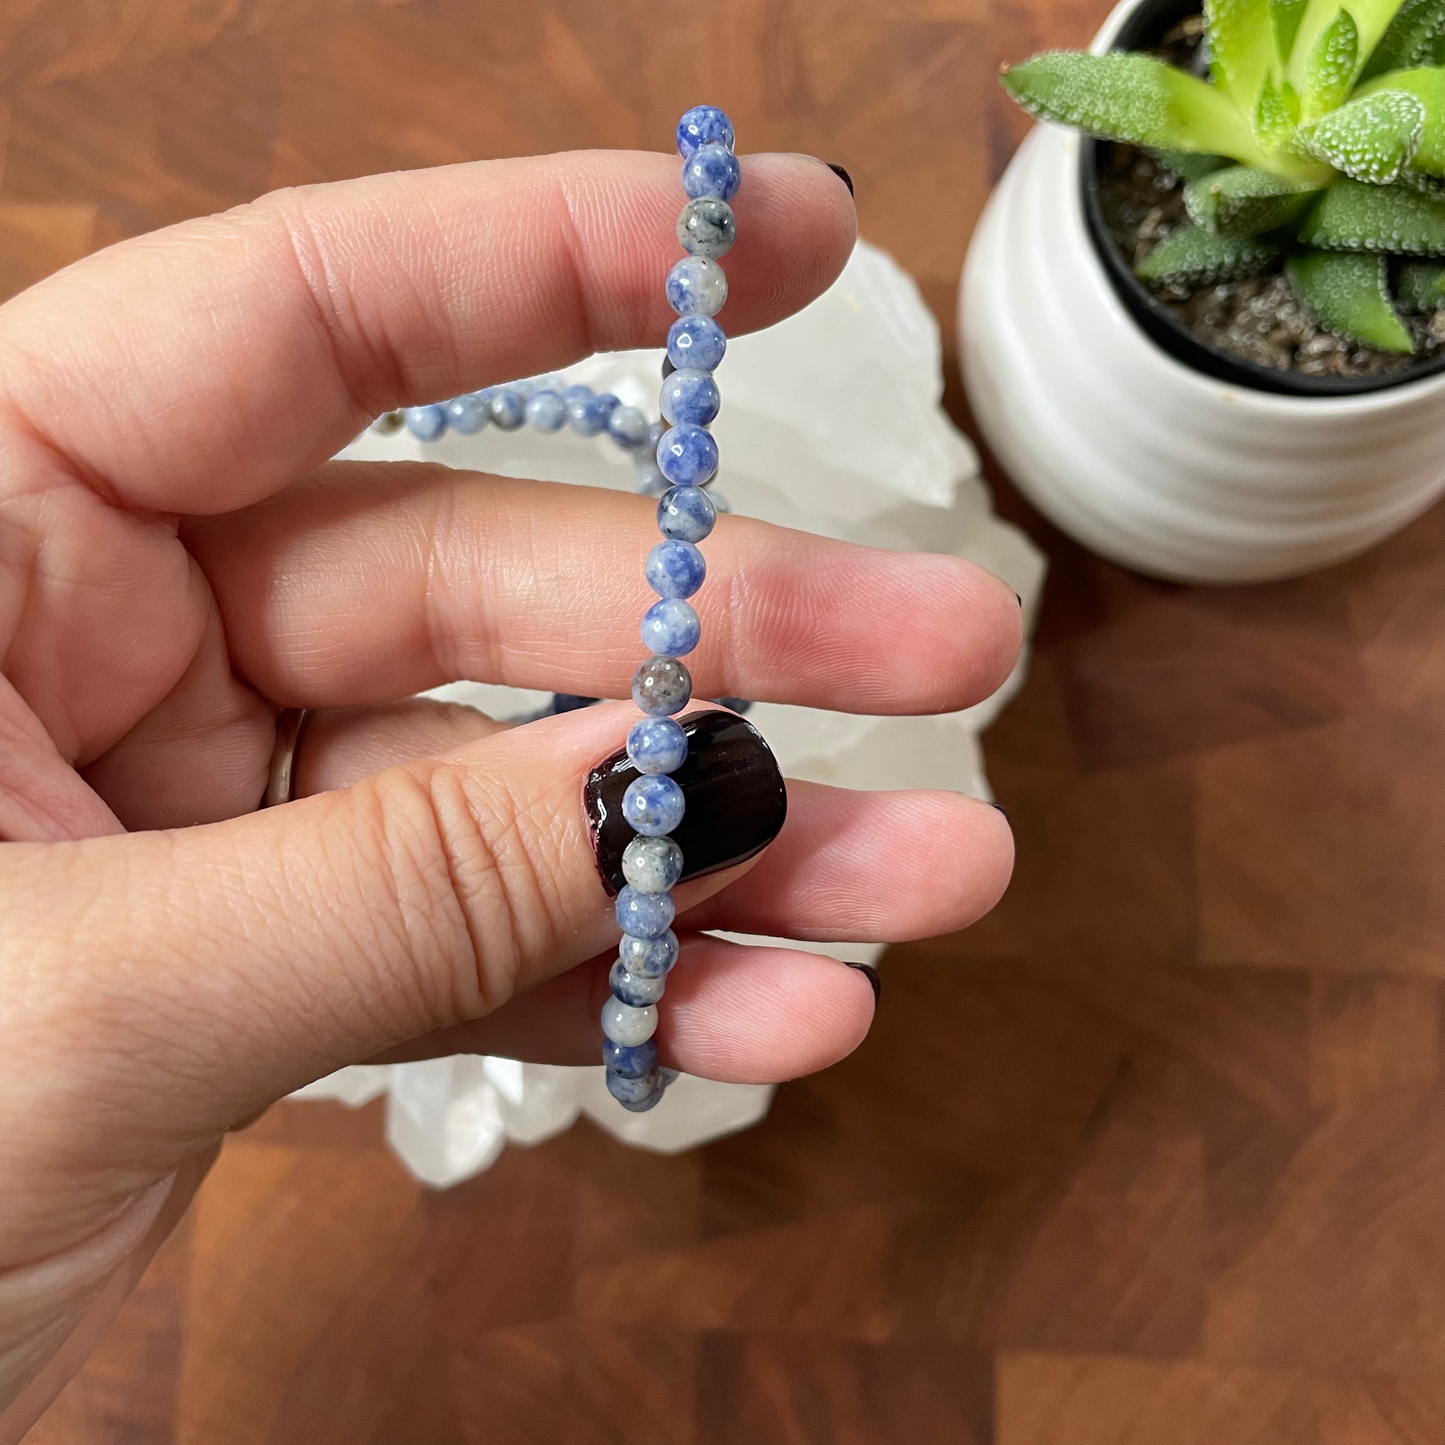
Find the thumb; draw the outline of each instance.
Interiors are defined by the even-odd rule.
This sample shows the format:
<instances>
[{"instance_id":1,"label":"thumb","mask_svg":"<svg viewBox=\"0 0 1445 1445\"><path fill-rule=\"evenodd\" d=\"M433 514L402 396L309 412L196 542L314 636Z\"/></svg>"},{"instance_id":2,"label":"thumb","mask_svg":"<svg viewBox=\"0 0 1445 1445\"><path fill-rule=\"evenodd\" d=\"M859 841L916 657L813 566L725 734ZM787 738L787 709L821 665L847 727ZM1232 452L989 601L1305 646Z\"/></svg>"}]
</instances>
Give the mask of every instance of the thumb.
<instances>
[{"instance_id":1,"label":"thumb","mask_svg":"<svg viewBox=\"0 0 1445 1445\"><path fill-rule=\"evenodd\" d=\"M625 733L630 710L618 704L573 712L501 733L446 757L388 769L353 786L226 822L172 832L9 847L0 892L0 1171L8 1186L0 1265L58 1250L95 1222L96 1193L112 1203L147 1187L226 1128L305 1082L423 1034L488 1014L513 995L614 945L619 932L595 863L583 805L584 778ZM678 903L690 907L737 876L733 869L684 884ZM74 1204L57 1206L55 1180L87 1180Z\"/></svg>"}]
</instances>

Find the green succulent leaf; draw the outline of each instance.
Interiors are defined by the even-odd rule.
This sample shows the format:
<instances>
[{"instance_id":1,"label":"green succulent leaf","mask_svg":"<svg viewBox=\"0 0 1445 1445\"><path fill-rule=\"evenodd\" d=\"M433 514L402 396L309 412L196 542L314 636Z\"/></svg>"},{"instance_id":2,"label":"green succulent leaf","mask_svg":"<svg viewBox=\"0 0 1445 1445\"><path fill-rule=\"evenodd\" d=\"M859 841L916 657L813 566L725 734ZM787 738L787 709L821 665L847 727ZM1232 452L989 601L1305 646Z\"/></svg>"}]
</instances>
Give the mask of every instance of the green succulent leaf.
<instances>
[{"instance_id":1,"label":"green succulent leaf","mask_svg":"<svg viewBox=\"0 0 1445 1445\"><path fill-rule=\"evenodd\" d=\"M1254 115L1254 130L1260 146L1267 152L1278 151L1292 139L1298 117L1298 103L1286 81L1282 87L1276 86L1273 76L1265 76ZM1294 110L1292 114L1284 91L1295 100Z\"/></svg>"},{"instance_id":2,"label":"green succulent leaf","mask_svg":"<svg viewBox=\"0 0 1445 1445\"><path fill-rule=\"evenodd\" d=\"M1253 274L1263 269L1280 254L1279 245L1258 238L1229 236L1208 231L1196 226L1188 226L1168 237L1136 265L1135 272L1144 281L1156 286L1175 284L1190 286L1208 285Z\"/></svg>"},{"instance_id":3,"label":"green succulent leaf","mask_svg":"<svg viewBox=\"0 0 1445 1445\"><path fill-rule=\"evenodd\" d=\"M1195 180L1231 164L1227 158L1213 155L1154 148L1151 153L1158 164L1189 181Z\"/></svg>"},{"instance_id":4,"label":"green succulent leaf","mask_svg":"<svg viewBox=\"0 0 1445 1445\"><path fill-rule=\"evenodd\" d=\"M1402 268L1395 287L1401 309L1418 313L1433 312L1445 304L1445 266L1428 263L1410 263Z\"/></svg>"},{"instance_id":5,"label":"green succulent leaf","mask_svg":"<svg viewBox=\"0 0 1445 1445\"><path fill-rule=\"evenodd\" d=\"M1262 84L1274 59L1272 11L1281 0L1205 0L1206 38L1212 76L1217 87L1247 115L1253 112ZM1307 0L1283 0L1298 4L1302 15Z\"/></svg>"},{"instance_id":6,"label":"green succulent leaf","mask_svg":"<svg viewBox=\"0 0 1445 1445\"><path fill-rule=\"evenodd\" d=\"M1206 230L1234 236L1254 236L1278 229L1296 220L1321 187L1305 182L1293 181L1260 168L1236 166L1214 172L1190 183L1184 193L1186 209L1192 221Z\"/></svg>"},{"instance_id":7,"label":"green succulent leaf","mask_svg":"<svg viewBox=\"0 0 1445 1445\"><path fill-rule=\"evenodd\" d=\"M1343 90L1335 104L1347 97L1361 70L1389 28L1402 4L1402 0L1308 0L1305 15L1300 25L1288 65L1288 76L1303 98L1309 88L1309 74L1317 62L1348 59L1345 53L1347 34L1353 33L1354 56L1349 61ZM1331 107L1328 103L1311 111L1307 102L1305 119L1314 119Z\"/></svg>"},{"instance_id":8,"label":"green succulent leaf","mask_svg":"<svg viewBox=\"0 0 1445 1445\"><path fill-rule=\"evenodd\" d=\"M1249 127L1230 99L1215 87L1144 54L1123 52L1095 55L1073 52L1048 52L1003 71L1002 84L1016 100L1033 114L1101 137L1158 148L1225 155L1248 163L1260 160Z\"/></svg>"},{"instance_id":9,"label":"green succulent leaf","mask_svg":"<svg viewBox=\"0 0 1445 1445\"><path fill-rule=\"evenodd\" d=\"M1445 34L1445 0L1404 0L1362 69L1360 81L1364 82L1392 70L1418 66L1430 61L1433 41Z\"/></svg>"},{"instance_id":10,"label":"green succulent leaf","mask_svg":"<svg viewBox=\"0 0 1445 1445\"><path fill-rule=\"evenodd\" d=\"M1297 235L1304 245L1330 251L1361 251L1401 255L1445 255L1445 201L1399 184L1379 187L1343 177L1323 193L1305 217Z\"/></svg>"},{"instance_id":11,"label":"green succulent leaf","mask_svg":"<svg viewBox=\"0 0 1445 1445\"><path fill-rule=\"evenodd\" d=\"M1413 340L1393 308L1388 291L1386 261L1382 255L1349 255L1316 251L1302 251L1289 257L1285 270L1299 296L1318 321L1331 330L1384 351L1406 353L1414 351Z\"/></svg>"},{"instance_id":12,"label":"green succulent leaf","mask_svg":"<svg viewBox=\"0 0 1445 1445\"><path fill-rule=\"evenodd\" d=\"M1445 176L1445 71L1434 67L1418 67L1413 69L1392 71L1378 77L1361 88L1360 99L1387 91L1411 94L1420 102L1425 113L1421 138L1410 164L1412 169L1436 176Z\"/></svg>"},{"instance_id":13,"label":"green succulent leaf","mask_svg":"<svg viewBox=\"0 0 1445 1445\"><path fill-rule=\"evenodd\" d=\"M1426 114L1424 104L1415 96L1403 90L1384 89L1352 101L1299 131L1299 141L1305 150L1354 179L1381 186L1395 181L1412 159L1423 138Z\"/></svg>"},{"instance_id":14,"label":"green succulent leaf","mask_svg":"<svg viewBox=\"0 0 1445 1445\"><path fill-rule=\"evenodd\" d=\"M1301 93L1302 115L1307 120L1315 119L1340 105L1352 89L1359 56L1359 35L1356 23L1349 11L1341 9L1315 41L1304 71Z\"/></svg>"},{"instance_id":15,"label":"green succulent leaf","mask_svg":"<svg viewBox=\"0 0 1445 1445\"><path fill-rule=\"evenodd\" d=\"M1281 62L1289 62L1296 36L1308 5L1308 0L1269 0L1269 9L1278 57Z\"/></svg>"}]
</instances>

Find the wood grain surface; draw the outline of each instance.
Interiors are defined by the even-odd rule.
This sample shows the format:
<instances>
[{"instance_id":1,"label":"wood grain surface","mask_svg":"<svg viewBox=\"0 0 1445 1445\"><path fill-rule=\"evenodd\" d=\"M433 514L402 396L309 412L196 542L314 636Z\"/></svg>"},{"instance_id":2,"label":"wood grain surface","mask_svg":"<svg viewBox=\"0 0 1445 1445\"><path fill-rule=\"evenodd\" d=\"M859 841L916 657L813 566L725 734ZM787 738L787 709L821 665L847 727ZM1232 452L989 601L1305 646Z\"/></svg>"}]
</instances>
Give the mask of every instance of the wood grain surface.
<instances>
[{"instance_id":1,"label":"wood grain surface","mask_svg":"<svg viewBox=\"0 0 1445 1445\"><path fill-rule=\"evenodd\" d=\"M382 1146L378 1112L291 1104L232 1140L193 1210L88 1366L30 1437L34 1445L973 1445L1367 1445L1445 1440L1445 1103L1441 1035L1445 942L1445 515L1436 510L1366 558L1290 585L1211 592L1147 582L1086 556L1039 521L996 476L1001 505L1046 547L1053 562L1029 685L986 738L989 770L1018 834L1017 879L997 913L963 935L893 949L873 1036L841 1067L785 1087L760 1128L676 1159L630 1152L585 1124L445 1194L418 1188ZM853 173L863 231L911 269L950 337L956 277L979 208L1024 128L992 79L1000 59L1088 38L1105 0L738 0L701 7L676 0L545 0L505 7L458 0L50 0L0 9L4 166L0 187L0 283L6 295L96 246L289 184L471 158L582 146L666 147L674 116L702 96L727 105L749 147L809 150Z\"/></svg>"}]
</instances>

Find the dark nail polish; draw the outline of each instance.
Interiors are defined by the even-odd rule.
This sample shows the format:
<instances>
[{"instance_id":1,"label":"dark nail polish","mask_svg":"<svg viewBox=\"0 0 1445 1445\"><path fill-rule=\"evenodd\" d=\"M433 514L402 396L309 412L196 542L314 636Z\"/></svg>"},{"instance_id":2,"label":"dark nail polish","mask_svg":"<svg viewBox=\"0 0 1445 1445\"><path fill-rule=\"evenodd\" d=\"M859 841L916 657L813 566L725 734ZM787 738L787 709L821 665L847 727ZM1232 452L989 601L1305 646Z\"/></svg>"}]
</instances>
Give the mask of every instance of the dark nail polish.
<instances>
[{"instance_id":1,"label":"dark nail polish","mask_svg":"<svg viewBox=\"0 0 1445 1445\"><path fill-rule=\"evenodd\" d=\"M1015 592L1014 594L1019 605L1021 609L1023 605L1023 600L1020 594Z\"/></svg>"},{"instance_id":2,"label":"dark nail polish","mask_svg":"<svg viewBox=\"0 0 1445 1445\"><path fill-rule=\"evenodd\" d=\"M777 763L757 729L740 717L712 709L679 719L690 744L687 759L673 775L687 799L684 819L673 835L684 853L683 881L718 871L753 857L778 835L786 815L786 791ZM622 796L638 773L622 748L597 764L588 774L583 795L598 870L610 895L623 888L622 854L635 833L621 815Z\"/></svg>"},{"instance_id":3,"label":"dark nail polish","mask_svg":"<svg viewBox=\"0 0 1445 1445\"><path fill-rule=\"evenodd\" d=\"M997 810L1008 820L1009 815L1003 805L997 802L990 802L989 806Z\"/></svg>"},{"instance_id":4,"label":"dark nail polish","mask_svg":"<svg viewBox=\"0 0 1445 1445\"><path fill-rule=\"evenodd\" d=\"M661 371L662 379L666 380L676 369L671 361L669 356L664 355L662 362Z\"/></svg>"},{"instance_id":5,"label":"dark nail polish","mask_svg":"<svg viewBox=\"0 0 1445 1445\"><path fill-rule=\"evenodd\" d=\"M835 173L844 183L847 187L851 196L855 194L854 184L849 174L845 168L840 165L833 163L827 163L829 169Z\"/></svg>"},{"instance_id":6,"label":"dark nail polish","mask_svg":"<svg viewBox=\"0 0 1445 1445\"><path fill-rule=\"evenodd\" d=\"M860 962L850 962L845 966L863 973L868 980L873 992L876 1008L881 996L881 979L876 969L871 965Z\"/></svg>"}]
</instances>

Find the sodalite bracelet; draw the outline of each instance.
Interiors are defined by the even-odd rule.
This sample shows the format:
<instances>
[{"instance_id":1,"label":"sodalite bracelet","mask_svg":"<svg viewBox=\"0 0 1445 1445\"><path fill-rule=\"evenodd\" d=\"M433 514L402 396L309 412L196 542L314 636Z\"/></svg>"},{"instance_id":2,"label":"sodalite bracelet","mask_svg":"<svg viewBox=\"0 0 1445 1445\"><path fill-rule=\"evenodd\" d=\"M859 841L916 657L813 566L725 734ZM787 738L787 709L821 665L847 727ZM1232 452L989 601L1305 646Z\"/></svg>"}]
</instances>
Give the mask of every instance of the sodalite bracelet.
<instances>
[{"instance_id":1,"label":"sodalite bracelet","mask_svg":"<svg viewBox=\"0 0 1445 1445\"><path fill-rule=\"evenodd\" d=\"M679 957L671 890L683 873L684 855L671 834L684 818L685 796L671 776L687 758L688 741L676 716L691 701L692 680L680 658L697 648L700 621L689 601L705 580L706 566L699 548L727 504L704 491L716 474L719 449L708 428L719 412L720 395L712 373L724 357L727 337L712 318L728 299L727 279L717 260L734 244L735 218L729 203L742 183L731 121L715 106L697 106L684 113L675 131L687 201L677 219L677 237L685 252L666 278L664 294L678 317L668 332L658 423L614 396L543 377L384 415L373 428L385 434L405 428L423 442L437 441L449 428L470 436L491 425L510 432L526 425L550 434L567 425L583 436L606 435L637 457L637 491L658 496L657 523L662 539L645 557L644 576L659 598L642 616L639 634L651 654L632 677L631 696L644 715L628 732L626 753L640 775L626 788L622 815L635 833L621 859L625 884L615 900L615 916L624 936L609 976L611 995L601 1013L607 1088L623 1107L639 1113L657 1104L676 1072L658 1067L655 1034L666 975Z\"/></svg>"}]
</instances>

